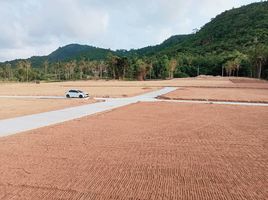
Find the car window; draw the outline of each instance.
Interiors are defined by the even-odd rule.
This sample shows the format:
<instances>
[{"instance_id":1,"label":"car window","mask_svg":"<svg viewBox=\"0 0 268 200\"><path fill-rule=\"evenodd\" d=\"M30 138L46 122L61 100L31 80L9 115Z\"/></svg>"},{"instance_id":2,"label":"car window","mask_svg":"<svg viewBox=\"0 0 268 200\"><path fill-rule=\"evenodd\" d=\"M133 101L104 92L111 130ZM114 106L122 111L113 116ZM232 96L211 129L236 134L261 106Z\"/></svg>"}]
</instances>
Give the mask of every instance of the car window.
<instances>
[{"instance_id":1,"label":"car window","mask_svg":"<svg viewBox=\"0 0 268 200\"><path fill-rule=\"evenodd\" d=\"M79 93L84 93L82 91L78 90Z\"/></svg>"},{"instance_id":2,"label":"car window","mask_svg":"<svg viewBox=\"0 0 268 200\"><path fill-rule=\"evenodd\" d=\"M77 93L77 91L75 90L71 90L68 92L73 93Z\"/></svg>"}]
</instances>

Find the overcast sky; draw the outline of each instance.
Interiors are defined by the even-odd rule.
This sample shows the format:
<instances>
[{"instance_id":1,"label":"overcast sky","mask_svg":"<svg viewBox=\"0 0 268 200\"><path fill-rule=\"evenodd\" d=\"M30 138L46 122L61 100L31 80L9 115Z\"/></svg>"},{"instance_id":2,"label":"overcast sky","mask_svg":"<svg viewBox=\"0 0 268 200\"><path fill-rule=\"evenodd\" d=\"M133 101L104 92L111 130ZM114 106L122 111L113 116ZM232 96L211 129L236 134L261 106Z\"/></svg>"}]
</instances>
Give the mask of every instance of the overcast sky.
<instances>
[{"instance_id":1,"label":"overcast sky","mask_svg":"<svg viewBox=\"0 0 268 200\"><path fill-rule=\"evenodd\" d=\"M72 43L86 44L101 47L115 49L125 49L138 48L158 44L172 35L191 33L194 28L199 28L209 21L218 14L226 10L243 5L258 1L250 0L0 0L0 61L4 61L19 58L26 58L36 55L47 55L59 47Z\"/></svg>"}]
</instances>

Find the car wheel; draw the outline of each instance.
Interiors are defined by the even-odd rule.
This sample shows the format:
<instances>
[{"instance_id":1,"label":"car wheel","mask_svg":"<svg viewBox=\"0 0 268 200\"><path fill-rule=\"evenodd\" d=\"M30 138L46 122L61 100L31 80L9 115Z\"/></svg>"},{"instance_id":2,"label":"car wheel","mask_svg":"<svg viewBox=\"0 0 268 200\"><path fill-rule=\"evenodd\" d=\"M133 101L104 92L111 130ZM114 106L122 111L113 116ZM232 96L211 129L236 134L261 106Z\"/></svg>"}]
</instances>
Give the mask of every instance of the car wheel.
<instances>
[{"instance_id":1,"label":"car wheel","mask_svg":"<svg viewBox=\"0 0 268 200\"><path fill-rule=\"evenodd\" d=\"M66 98L70 98L70 95L68 94L67 93Z\"/></svg>"},{"instance_id":2,"label":"car wheel","mask_svg":"<svg viewBox=\"0 0 268 200\"><path fill-rule=\"evenodd\" d=\"M79 98L83 98L83 96L81 95L79 95Z\"/></svg>"}]
</instances>

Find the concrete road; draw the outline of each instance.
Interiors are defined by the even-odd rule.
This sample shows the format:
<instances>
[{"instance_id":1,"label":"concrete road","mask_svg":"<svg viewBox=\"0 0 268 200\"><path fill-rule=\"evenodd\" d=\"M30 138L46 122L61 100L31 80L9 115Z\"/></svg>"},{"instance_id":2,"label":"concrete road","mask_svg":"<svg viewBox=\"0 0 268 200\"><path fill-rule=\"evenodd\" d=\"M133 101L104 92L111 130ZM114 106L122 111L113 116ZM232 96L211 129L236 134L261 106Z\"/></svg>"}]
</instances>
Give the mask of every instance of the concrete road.
<instances>
[{"instance_id":1,"label":"concrete road","mask_svg":"<svg viewBox=\"0 0 268 200\"><path fill-rule=\"evenodd\" d=\"M10 119L0 120L0 137L6 136L30 130L63 122L75 119L94 114L110 110L131 104L133 103L150 101L148 102L157 101L171 102L186 103L194 103L217 104L231 105L248 106L268 106L268 104L260 103L248 103L232 102L202 101L180 100L169 100L155 99L156 97L173 91L178 88L172 87L166 87L160 90L151 92L141 95L133 97L125 98L97 98L105 100L105 102L101 102L74 107L60 110L47 112L38 114L24 116Z\"/></svg>"},{"instance_id":2,"label":"concrete road","mask_svg":"<svg viewBox=\"0 0 268 200\"><path fill-rule=\"evenodd\" d=\"M106 101L92 104L84 105L60 110L47 112L38 114L24 116L10 119L0 120L0 137L6 136L30 130L63 122L75 119L109 110L124 106L141 101L155 101L155 97L171 92L178 88L172 87L165 87L165 88L134 97L126 98L110 99Z\"/></svg>"}]
</instances>

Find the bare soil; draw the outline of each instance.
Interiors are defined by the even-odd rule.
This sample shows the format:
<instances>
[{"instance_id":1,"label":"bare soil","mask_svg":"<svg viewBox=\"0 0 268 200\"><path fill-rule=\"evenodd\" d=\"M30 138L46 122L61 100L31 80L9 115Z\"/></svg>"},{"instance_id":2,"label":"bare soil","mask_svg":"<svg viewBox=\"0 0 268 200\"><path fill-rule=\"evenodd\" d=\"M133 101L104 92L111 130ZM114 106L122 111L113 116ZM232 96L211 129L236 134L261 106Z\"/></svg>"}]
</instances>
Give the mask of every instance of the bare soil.
<instances>
[{"instance_id":1,"label":"bare soil","mask_svg":"<svg viewBox=\"0 0 268 200\"><path fill-rule=\"evenodd\" d=\"M182 104L159 102L157 103L139 103L108 112L49 127L7 137L0 139L0 199L162 199L189 199L220 200L233 199L262 200L267 199L268 137L268 107L263 107L193 104Z\"/></svg>"},{"instance_id":2,"label":"bare soil","mask_svg":"<svg viewBox=\"0 0 268 200\"><path fill-rule=\"evenodd\" d=\"M128 82L118 81L79 81L75 82L67 82L45 83L36 84L34 83L0 83L0 95L38 96L64 96L67 91L71 89L79 89L83 91L88 92L91 97L126 97L135 96L144 93L159 89L161 87L146 87L141 85L135 86L128 86Z\"/></svg>"},{"instance_id":3,"label":"bare soil","mask_svg":"<svg viewBox=\"0 0 268 200\"><path fill-rule=\"evenodd\" d=\"M268 89L268 81L264 80L248 78L230 78L230 81L236 85L236 87L243 88L255 88L264 89Z\"/></svg>"},{"instance_id":4,"label":"bare soil","mask_svg":"<svg viewBox=\"0 0 268 200\"><path fill-rule=\"evenodd\" d=\"M96 102L96 100L92 99L24 99L4 98L0 99L0 120L3 119L11 118L20 116L33 114L45 112L55 110L82 105L84 104L88 104Z\"/></svg>"},{"instance_id":5,"label":"bare soil","mask_svg":"<svg viewBox=\"0 0 268 200\"><path fill-rule=\"evenodd\" d=\"M268 83L266 82L268 81L259 79L247 78L230 78L230 82L231 81L234 83Z\"/></svg>"},{"instance_id":6,"label":"bare soil","mask_svg":"<svg viewBox=\"0 0 268 200\"><path fill-rule=\"evenodd\" d=\"M208 101L206 100L213 101L228 101L245 102L264 103L268 103L268 89L255 89L235 88L180 88L180 89L162 96L160 98L168 99L183 100L201 100Z\"/></svg>"},{"instance_id":7,"label":"bare soil","mask_svg":"<svg viewBox=\"0 0 268 200\"><path fill-rule=\"evenodd\" d=\"M210 77L184 78L170 80L138 81L121 81L111 80L107 81L103 80L81 81L56 82L52 83L47 83L41 82L40 84L30 83L8 83L0 82L0 95L25 95L58 96L63 96L67 90L72 89L80 89L89 92L90 95L94 97L126 97L133 96L161 88L166 86L185 87L225 88L261 88L268 89L268 81L260 81L256 79L245 78L227 77L214 77L208 76Z\"/></svg>"}]
</instances>

